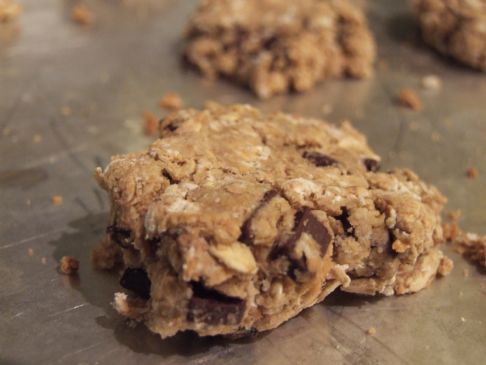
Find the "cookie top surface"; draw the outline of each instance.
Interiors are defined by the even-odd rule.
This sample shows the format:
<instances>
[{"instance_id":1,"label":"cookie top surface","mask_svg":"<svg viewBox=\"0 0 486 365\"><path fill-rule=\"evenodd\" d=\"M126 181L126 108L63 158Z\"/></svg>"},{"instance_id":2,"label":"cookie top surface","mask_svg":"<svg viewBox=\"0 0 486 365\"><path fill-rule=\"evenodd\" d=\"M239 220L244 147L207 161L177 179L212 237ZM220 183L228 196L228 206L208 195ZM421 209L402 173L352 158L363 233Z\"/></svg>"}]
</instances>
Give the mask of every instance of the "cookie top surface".
<instances>
[{"instance_id":1,"label":"cookie top surface","mask_svg":"<svg viewBox=\"0 0 486 365\"><path fill-rule=\"evenodd\" d=\"M98 172L99 182L110 192L115 205L119 207L116 220L119 226L140 231L136 226L142 225L149 236L180 226L192 226L212 234L215 241L232 242L240 240L244 223L270 192L276 191L297 211L304 207L322 210L330 216L340 216L345 206L349 211L360 206L375 210L374 202L380 194L391 194L408 206L409 212L429 204L431 211L439 211L444 200L439 193L419 180L413 173L406 171L378 173L380 159L368 146L364 137L347 123L339 127L317 120L279 113L267 115L248 105L235 105L230 107L215 106L204 111L184 110L167 117L161 124L161 138L157 140L144 152L114 157L104 173Z\"/></svg>"}]
</instances>

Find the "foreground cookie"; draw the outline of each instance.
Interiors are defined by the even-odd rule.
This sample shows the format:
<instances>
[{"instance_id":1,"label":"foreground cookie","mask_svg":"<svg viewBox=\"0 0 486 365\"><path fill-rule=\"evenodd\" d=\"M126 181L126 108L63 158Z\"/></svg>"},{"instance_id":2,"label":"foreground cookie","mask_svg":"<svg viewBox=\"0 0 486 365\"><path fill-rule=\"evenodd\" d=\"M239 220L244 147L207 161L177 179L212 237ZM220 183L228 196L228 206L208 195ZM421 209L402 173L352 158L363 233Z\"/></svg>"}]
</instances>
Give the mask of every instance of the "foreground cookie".
<instances>
[{"instance_id":1,"label":"foreground cookie","mask_svg":"<svg viewBox=\"0 0 486 365\"><path fill-rule=\"evenodd\" d=\"M203 0L198 9L189 22L187 33L188 42L185 54L187 60L194 65L207 77L223 76L250 87L259 97L266 98L276 94L292 91L301 92L312 88L317 81L334 76L348 76L362 78L370 75L375 54L375 45L363 14L346 0L302 0L298 1L278 0L250 0L244 1L222 0Z\"/></svg>"},{"instance_id":2,"label":"foreground cookie","mask_svg":"<svg viewBox=\"0 0 486 365\"><path fill-rule=\"evenodd\" d=\"M413 9L422 31L424 40L443 54L453 57L458 61L473 68L486 71L486 0L413 0Z\"/></svg>"},{"instance_id":3,"label":"foreground cookie","mask_svg":"<svg viewBox=\"0 0 486 365\"><path fill-rule=\"evenodd\" d=\"M405 169L379 173L380 159L367 145L365 138L346 123L337 128L322 121L281 114L266 115L249 106L239 105L224 107L216 105L204 111L182 110L166 118L160 125L161 137L144 152L115 156L104 172L97 170L99 184L111 195L112 207L107 235L93 254L95 265L109 269L120 263L124 272L120 283L135 296L117 293L114 306L122 315L145 322L150 329L164 337L186 330L193 330L202 335L234 334L271 329L321 300L339 285L349 292L371 295L380 294L389 295L415 292L427 286L439 272L444 274L444 258L438 246L443 240L439 214L445 200L436 189L420 181L415 174Z\"/></svg>"}]
</instances>

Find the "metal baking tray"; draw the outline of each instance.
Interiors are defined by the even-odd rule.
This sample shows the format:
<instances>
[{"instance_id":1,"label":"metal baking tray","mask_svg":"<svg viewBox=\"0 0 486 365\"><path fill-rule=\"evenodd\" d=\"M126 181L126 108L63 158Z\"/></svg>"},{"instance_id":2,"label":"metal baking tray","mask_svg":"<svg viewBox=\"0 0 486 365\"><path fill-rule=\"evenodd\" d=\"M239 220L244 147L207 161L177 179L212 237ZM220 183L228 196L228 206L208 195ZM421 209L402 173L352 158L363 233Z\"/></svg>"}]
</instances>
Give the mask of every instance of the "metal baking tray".
<instances>
[{"instance_id":1,"label":"metal baking tray","mask_svg":"<svg viewBox=\"0 0 486 365\"><path fill-rule=\"evenodd\" d=\"M471 71L437 55L422 44L405 1L395 0L363 1L380 48L375 76L366 81L332 80L305 94L279 97L260 102L249 92L225 81L208 82L180 65L181 35L186 19L197 3L189 0L85 1L97 17L90 28L72 23L69 13L76 0L23 0L24 11L17 24L0 25L0 364L335 364L483 364L486 357L486 275L452 252L456 266L450 277L435 282L428 290L407 297L373 298L344 295L339 292L275 330L253 338L234 341L183 334L164 341L141 326L130 328L110 307L113 292L119 287L115 276L94 271L90 264L90 251L100 237L107 219L108 201L93 179L93 169L106 164L111 155L142 149L152 140L142 134L142 111L151 111L163 117L157 103L165 91L177 91L189 106L201 107L207 99L224 103L239 102L252 103L268 111L282 110L314 117L322 117L336 124L346 118L367 135L373 148L384 157L385 167L399 166L412 168L425 180L436 185L449 199L448 210L460 209L464 212L462 224L466 229L485 234L486 189L486 75ZM422 113L397 107L394 97L403 86L415 89L425 103ZM71 280L55 271L58 259L68 253L81 261L79 280ZM443 88L435 92L421 89L421 79L430 73L441 77ZM472 165L480 171L476 179L466 179L465 170ZM62 195L63 205L52 205L51 196ZM369 327L376 327L376 336L365 335Z\"/></svg>"}]
</instances>

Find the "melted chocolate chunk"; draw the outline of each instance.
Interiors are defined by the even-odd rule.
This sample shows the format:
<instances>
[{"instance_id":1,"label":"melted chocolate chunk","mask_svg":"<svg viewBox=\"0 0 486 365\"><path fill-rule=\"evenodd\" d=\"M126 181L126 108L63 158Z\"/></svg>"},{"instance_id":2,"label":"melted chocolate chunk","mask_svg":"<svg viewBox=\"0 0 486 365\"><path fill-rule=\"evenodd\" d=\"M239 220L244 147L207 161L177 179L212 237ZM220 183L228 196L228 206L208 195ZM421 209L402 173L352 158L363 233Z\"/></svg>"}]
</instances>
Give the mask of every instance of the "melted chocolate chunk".
<instances>
[{"instance_id":1,"label":"melted chocolate chunk","mask_svg":"<svg viewBox=\"0 0 486 365\"><path fill-rule=\"evenodd\" d=\"M114 225L112 225L107 227L107 232L110 236L111 240L121 247L126 249L131 247L131 241L132 243L131 235L131 231L126 229L120 228Z\"/></svg>"},{"instance_id":2,"label":"melted chocolate chunk","mask_svg":"<svg viewBox=\"0 0 486 365\"><path fill-rule=\"evenodd\" d=\"M278 192L275 190L268 190L264 195L261 201L257 207L253 211L245 221L241 228L241 232L240 236L238 240L246 244L250 244L253 243L254 238L251 232L251 224L253 219L260 209L264 207L268 202L278 195Z\"/></svg>"},{"instance_id":3,"label":"melted chocolate chunk","mask_svg":"<svg viewBox=\"0 0 486 365\"><path fill-rule=\"evenodd\" d=\"M331 241L331 235L327 229L311 212L310 208L305 208L304 210L296 213L293 233L285 242L278 244L270 254L270 259L275 259L284 253L292 262L291 267L293 272L295 265L302 270L306 270L306 258L304 257L298 260L292 257L295 246L302 235L305 233L309 234L320 246L320 250L321 256L324 256Z\"/></svg>"},{"instance_id":4,"label":"melted chocolate chunk","mask_svg":"<svg viewBox=\"0 0 486 365\"><path fill-rule=\"evenodd\" d=\"M334 165L338 163L338 161L331 157L322 153L314 151L305 151L302 156L306 159L312 162L315 166L320 167L326 167Z\"/></svg>"},{"instance_id":5,"label":"melted chocolate chunk","mask_svg":"<svg viewBox=\"0 0 486 365\"><path fill-rule=\"evenodd\" d=\"M367 170L368 171L372 172L376 172L380 170L380 162L374 159L368 158L367 158L363 160L363 163Z\"/></svg>"},{"instance_id":6,"label":"melted chocolate chunk","mask_svg":"<svg viewBox=\"0 0 486 365\"><path fill-rule=\"evenodd\" d=\"M354 235L355 231L354 227L353 227L349 221L349 214L348 210L344 207L343 209L342 207L342 214L339 216L335 218L340 221L343 227L344 231L346 235Z\"/></svg>"},{"instance_id":7,"label":"melted chocolate chunk","mask_svg":"<svg viewBox=\"0 0 486 365\"><path fill-rule=\"evenodd\" d=\"M187 317L187 321L198 321L213 325L222 325L220 324L233 325L238 324L241 320L245 311L245 301L241 299L227 296L215 290L204 287L201 283L193 282L192 284L193 296L189 301Z\"/></svg>"},{"instance_id":8,"label":"melted chocolate chunk","mask_svg":"<svg viewBox=\"0 0 486 365\"><path fill-rule=\"evenodd\" d=\"M140 297L144 299L150 298L151 283L145 270L141 268L127 268L123 274L120 280L120 285L124 288L130 290Z\"/></svg>"}]
</instances>

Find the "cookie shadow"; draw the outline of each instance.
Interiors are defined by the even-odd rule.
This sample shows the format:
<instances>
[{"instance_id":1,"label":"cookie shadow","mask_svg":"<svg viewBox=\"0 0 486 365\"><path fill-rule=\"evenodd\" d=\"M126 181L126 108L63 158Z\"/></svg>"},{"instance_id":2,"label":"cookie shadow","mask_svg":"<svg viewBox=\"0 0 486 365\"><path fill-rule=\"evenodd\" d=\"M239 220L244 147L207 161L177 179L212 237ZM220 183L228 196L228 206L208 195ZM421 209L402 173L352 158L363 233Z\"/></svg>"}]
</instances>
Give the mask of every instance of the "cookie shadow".
<instances>
[{"instance_id":1,"label":"cookie shadow","mask_svg":"<svg viewBox=\"0 0 486 365\"><path fill-rule=\"evenodd\" d=\"M381 301L384 297L379 295L373 296L366 296L355 294L345 292L337 289L326 298L323 303L324 307L355 307L359 308L365 305L372 304Z\"/></svg>"},{"instance_id":2,"label":"cookie shadow","mask_svg":"<svg viewBox=\"0 0 486 365\"><path fill-rule=\"evenodd\" d=\"M57 263L63 256L69 255L79 260L80 266L78 276L64 276L66 286L78 291L89 304L100 308L104 311L104 315L92 319L97 325L113 331L113 335L119 344L137 353L148 354L155 354L167 357L175 355L187 357L209 352L219 348L224 348L232 344L238 344L251 343L266 334L259 334L255 336L238 339L231 339L220 336L210 337L200 337L191 332L181 333L171 338L163 340L157 335L152 333L142 324L133 325L117 314L111 305L114 293L121 290L118 273L98 271L91 265L91 252L104 232L108 218L108 213L90 214L82 218L73 221L68 224L69 232L63 233L61 237L48 243L54 247L53 256Z\"/></svg>"},{"instance_id":3,"label":"cookie shadow","mask_svg":"<svg viewBox=\"0 0 486 365\"><path fill-rule=\"evenodd\" d=\"M402 47L415 53L420 52L421 55L427 55L443 65L464 71L480 74L480 71L472 69L449 56L441 53L426 43L423 39L420 28L416 20L411 13L403 13L392 16L386 23L386 30L390 37Z\"/></svg>"}]
</instances>

